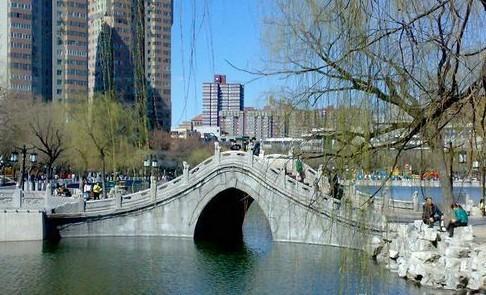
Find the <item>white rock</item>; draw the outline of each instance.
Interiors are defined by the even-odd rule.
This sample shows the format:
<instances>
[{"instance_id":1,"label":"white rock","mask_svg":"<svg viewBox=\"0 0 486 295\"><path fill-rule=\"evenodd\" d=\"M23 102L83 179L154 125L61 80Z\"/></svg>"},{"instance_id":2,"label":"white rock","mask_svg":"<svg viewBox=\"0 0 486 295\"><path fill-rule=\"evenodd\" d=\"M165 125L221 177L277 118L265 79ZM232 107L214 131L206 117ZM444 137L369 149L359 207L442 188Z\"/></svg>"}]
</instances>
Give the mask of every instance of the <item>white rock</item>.
<instances>
[{"instance_id":1,"label":"white rock","mask_svg":"<svg viewBox=\"0 0 486 295\"><path fill-rule=\"evenodd\" d=\"M437 241L439 239L439 235L436 229L425 227L422 232L419 236L419 239L425 240L433 242Z\"/></svg>"},{"instance_id":2,"label":"white rock","mask_svg":"<svg viewBox=\"0 0 486 295\"><path fill-rule=\"evenodd\" d=\"M429 240L418 239L416 240L410 240L408 244L408 247L409 251L413 252L420 251L431 251L436 250L436 249L432 242L428 241Z\"/></svg>"},{"instance_id":3,"label":"white rock","mask_svg":"<svg viewBox=\"0 0 486 295\"><path fill-rule=\"evenodd\" d=\"M402 278L406 277L407 275L408 266L408 262L403 259L399 258L397 261L398 265L397 272L398 270L398 276Z\"/></svg>"},{"instance_id":4,"label":"white rock","mask_svg":"<svg viewBox=\"0 0 486 295\"><path fill-rule=\"evenodd\" d=\"M382 241L379 237L375 236L373 236L371 240L371 243L374 244L380 244Z\"/></svg>"},{"instance_id":5,"label":"white rock","mask_svg":"<svg viewBox=\"0 0 486 295\"><path fill-rule=\"evenodd\" d=\"M445 268L446 268L448 272L455 272L459 271L460 266L461 262L461 259L457 258L453 258L447 257L445 259Z\"/></svg>"},{"instance_id":6,"label":"white rock","mask_svg":"<svg viewBox=\"0 0 486 295\"><path fill-rule=\"evenodd\" d=\"M464 258L468 257L470 252L471 252L470 248L466 247L462 247L450 246L445 249L444 255L447 257L460 258Z\"/></svg>"},{"instance_id":7,"label":"white rock","mask_svg":"<svg viewBox=\"0 0 486 295\"><path fill-rule=\"evenodd\" d=\"M414 259L424 263L430 263L437 262L441 256L435 251L416 251L418 252L413 252L411 256L411 260Z\"/></svg>"},{"instance_id":8,"label":"white rock","mask_svg":"<svg viewBox=\"0 0 486 295\"><path fill-rule=\"evenodd\" d=\"M463 241L472 241L473 239L473 232L472 227L470 224L469 226L463 227L459 227L454 229L454 233L453 238L454 240Z\"/></svg>"},{"instance_id":9,"label":"white rock","mask_svg":"<svg viewBox=\"0 0 486 295\"><path fill-rule=\"evenodd\" d=\"M399 256L399 252L395 250L390 249L389 252L389 258L393 259L394 260L398 258Z\"/></svg>"},{"instance_id":10,"label":"white rock","mask_svg":"<svg viewBox=\"0 0 486 295\"><path fill-rule=\"evenodd\" d=\"M415 229L415 230L420 231L421 231L421 230L423 226L428 226L424 224L422 220L414 220L413 225Z\"/></svg>"}]
</instances>

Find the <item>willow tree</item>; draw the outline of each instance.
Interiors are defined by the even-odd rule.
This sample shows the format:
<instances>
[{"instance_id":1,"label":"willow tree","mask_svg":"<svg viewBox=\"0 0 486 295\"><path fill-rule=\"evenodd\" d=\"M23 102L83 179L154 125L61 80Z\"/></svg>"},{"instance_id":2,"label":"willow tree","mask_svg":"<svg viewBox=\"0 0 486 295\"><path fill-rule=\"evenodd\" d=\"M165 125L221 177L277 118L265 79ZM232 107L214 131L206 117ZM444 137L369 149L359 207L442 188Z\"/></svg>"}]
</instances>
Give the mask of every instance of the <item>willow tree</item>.
<instances>
[{"instance_id":1,"label":"willow tree","mask_svg":"<svg viewBox=\"0 0 486 295\"><path fill-rule=\"evenodd\" d=\"M81 166L85 169L101 169L103 183L105 179L105 174L108 169L114 173L119 171L119 169L128 168L139 167L142 162L144 155L144 151L139 148L140 136L139 132L138 118L136 112L122 103L103 95L95 97L92 103L87 102L72 106L69 124L69 128L75 131L76 134L70 144L74 153L71 159L82 160L75 165Z\"/></svg>"},{"instance_id":2,"label":"willow tree","mask_svg":"<svg viewBox=\"0 0 486 295\"><path fill-rule=\"evenodd\" d=\"M485 62L486 36L484 32L486 13L481 2L477 0L454 1L450 0L425 1L419 0L395 0L391 1L371 0L350 1L346 0L275 0L275 15L267 21L267 36L270 60L267 68L254 72L263 75L281 75L290 80L294 90L292 98L296 101L308 101L312 104L324 101L328 104L341 105L358 108L369 114L373 120L364 122L346 118L336 124L335 138L343 148L332 151L330 156L351 162L356 161L365 155L372 156L381 151L395 151L397 160L402 150L426 146L432 150L439 173L445 202L453 202L451 172L447 164L448 159L443 129L454 116L460 116L463 112L463 106L474 97L484 97L484 90L481 85L481 65Z\"/></svg>"}]
</instances>

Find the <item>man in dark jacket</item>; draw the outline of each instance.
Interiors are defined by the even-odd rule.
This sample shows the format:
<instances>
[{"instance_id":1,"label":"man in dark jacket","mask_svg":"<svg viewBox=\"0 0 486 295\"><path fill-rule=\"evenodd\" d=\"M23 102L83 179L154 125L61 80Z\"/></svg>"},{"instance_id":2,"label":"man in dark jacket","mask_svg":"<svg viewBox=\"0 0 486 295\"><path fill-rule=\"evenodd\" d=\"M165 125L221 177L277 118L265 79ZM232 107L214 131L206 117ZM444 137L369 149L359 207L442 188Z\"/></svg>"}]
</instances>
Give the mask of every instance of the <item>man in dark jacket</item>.
<instances>
[{"instance_id":1,"label":"man in dark jacket","mask_svg":"<svg viewBox=\"0 0 486 295\"><path fill-rule=\"evenodd\" d=\"M437 221L442 221L443 219L443 215L442 213L432 201L432 197L427 197L426 200L425 204L423 206L423 212L422 216L423 222L431 227L433 227L434 223Z\"/></svg>"}]
</instances>

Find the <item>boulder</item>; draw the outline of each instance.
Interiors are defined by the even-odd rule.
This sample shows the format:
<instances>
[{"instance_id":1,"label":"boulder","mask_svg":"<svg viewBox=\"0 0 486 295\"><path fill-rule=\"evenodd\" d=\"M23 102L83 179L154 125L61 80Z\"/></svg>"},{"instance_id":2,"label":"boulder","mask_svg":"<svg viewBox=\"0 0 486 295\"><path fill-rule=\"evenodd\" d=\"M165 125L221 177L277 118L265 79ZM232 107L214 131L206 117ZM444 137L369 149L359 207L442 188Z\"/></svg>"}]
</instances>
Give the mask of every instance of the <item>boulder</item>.
<instances>
[{"instance_id":1,"label":"boulder","mask_svg":"<svg viewBox=\"0 0 486 295\"><path fill-rule=\"evenodd\" d=\"M474 237L473 236L473 232L472 227L470 224L469 226L463 227L459 227L454 229L454 232L453 239L457 241L472 241Z\"/></svg>"},{"instance_id":2,"label":"boulder","mask_svg":"<svg viewBox=\"0 0 486 295\"><path fill-rule=\"evenodd\" d=\"M413 225L414 229L417 231L421 231L423 227L424 227L428 226L424 224L422 220L414 220Z\"/></svg>"},{"instance_id":3,"label":"boulder","mask_svg":"<svg viewBox=\"0 0 486 295\"><path fill-rule=\"evenodd\" d=\"M399 256L399 252L395 250L390 249L389 252L389 258L393 260L396 260Z\"/></svg>"},{"instance_id":4,"label":"boulder","mask_svg":"<svg viewBox=\"0 0 486 295\"><path fill-rule=\"evenodd\" d=\"M448 272L458 272L461 264L461 259L457 258L453 258L445 257L445 270L446 268Z\"/></svg>"},{"instance_id":5,"label":"boulder","mask_svg":"<svg viewBox=\"0 0 486 295\"><path fill-rule=\"evenodd\" d=\"M470 275L469 283L468 284L468 288L472 290L478 290L482 288L486 288L486 276L482 276L480 273L476 272L472 272Z\"/></svg>"},{"instance_id":6,"label":"boulder","mask_svg":"<svg viewBox=\"0 0 486 295\"><path fill-rule=\"evenodd\" d=\"M469 282L469 277L467 274L459 272L451 271L448 270L445 275L445 283L444 288L454 290L459 289L463 289L467 287Z\"/></svg>"},{"instance_id":7,"label":"boulder","mask_svg":"<svg viewBox=\"0 0 486 295\"><path fill-rule=\"evenodd\" d=\"M462 247L454 246L450 246L446 248L444 254L446 257L459 258L468 258L471 251L472 250L468 247Z\"/></svg>"},{"instance_id":8,"label":"boulder","mask_svg":"<svg viewBox=\"0 0 486 295\"><path fill-rule=\"evenodd\" d=\"M407 247L410 252L423 251L431 251L436 250L436 248L433 243L427 240L422 239L418 239L416 240L409 240L408 243L408 247Z\"/></svg>"},{"instance_id":9,"label":"boulder","mask_svg":"<svg viewBox=\"0 0 486 295\"><path fill-rule=\"evenodd\" d=\"M419 239L426 240L426 241L435 242L439 240L440 238L438 233L436 229L425 227L419 235Z\"/></svg>"},{"instance_id":10,"label":"boulder","mask_svg":"<svg viewBox=\"0 0 486 295\"><path fill-rule=\"evenodd\" d=\"M413 252L410 258L410 261L412 264L412 260L416 260L423 263L434 263L438 261L441 256L435 251L416 251L418 252Z\"/></svg>"},{"instance_id":11,"label":"boulder","mask_svg":"<svg viewBox=\"0 0 486 295\"><path fill-rule=\"evenodd\" d=\"M402 278L404 278L407 276L408 264L409 266L408 261L401 257L397 259L398 269L397 267L398 276Z\"/></svg>"}]
</instances>

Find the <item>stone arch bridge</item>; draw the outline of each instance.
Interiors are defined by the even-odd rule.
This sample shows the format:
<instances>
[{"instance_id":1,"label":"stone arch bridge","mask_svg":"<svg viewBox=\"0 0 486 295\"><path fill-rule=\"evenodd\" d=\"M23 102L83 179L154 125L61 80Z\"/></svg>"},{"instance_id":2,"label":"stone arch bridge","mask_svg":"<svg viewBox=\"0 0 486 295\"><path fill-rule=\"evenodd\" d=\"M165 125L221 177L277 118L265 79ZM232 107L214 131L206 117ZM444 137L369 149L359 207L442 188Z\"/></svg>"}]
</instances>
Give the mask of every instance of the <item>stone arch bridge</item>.
<instances>
[{"instance_id":1,"label":"stone arch bridge","mask_svg":"<svg viewBox=\"0 0 486 295\"><path fill-rule=\"evenodd\" d=\"M84 202L80 201L59 206L46 214L49 227L62 237L113 236L166 236L193 237L197 239L242 239L242 225L245 213L249 206L259 206L267 219L274 241L301 242L357 248L361 248L365 239L382 232L381 219L373 215L372 211L355 210L323 197L315 186L299 182L285 174L290 163L289 157L281 155L257 156L242 151L227 151L222 153L217 145L215 155L191 169L185 164L183 174L169 182L158 184L152 179L151 188L134 194L122 195L116 193L114 198ZM311 184L322 175L305 165L306 180Z\"/></svg>"}]
</instances>

